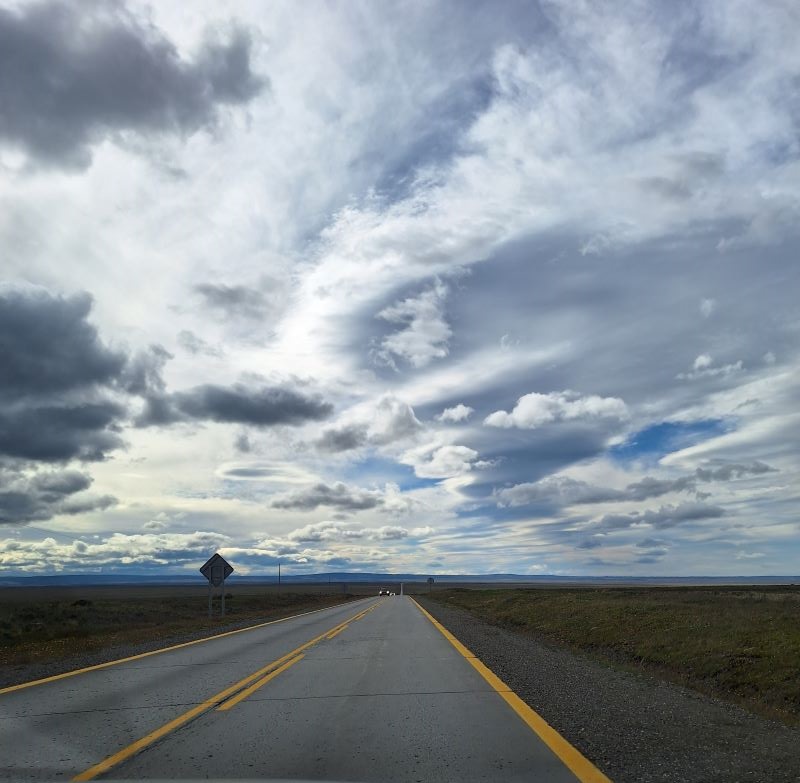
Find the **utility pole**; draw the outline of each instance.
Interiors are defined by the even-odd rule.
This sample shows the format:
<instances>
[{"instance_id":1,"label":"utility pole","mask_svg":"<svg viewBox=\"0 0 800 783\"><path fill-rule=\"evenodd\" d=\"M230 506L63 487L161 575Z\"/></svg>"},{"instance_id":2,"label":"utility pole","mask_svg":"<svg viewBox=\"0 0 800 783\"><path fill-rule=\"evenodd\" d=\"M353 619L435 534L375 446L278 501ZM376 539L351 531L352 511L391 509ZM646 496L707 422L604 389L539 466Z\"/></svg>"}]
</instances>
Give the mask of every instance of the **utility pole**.
<instances>
[{"instance_id":1,"label":"utility pole","mask_svg":"<svg viewBox=\"0 0 800 783\"><path fill-rule=\"evenodd\" d=\"M281 564L279 561L278 566L278 593L280 596L281 582Z\"/></svg>"}]
</instances>

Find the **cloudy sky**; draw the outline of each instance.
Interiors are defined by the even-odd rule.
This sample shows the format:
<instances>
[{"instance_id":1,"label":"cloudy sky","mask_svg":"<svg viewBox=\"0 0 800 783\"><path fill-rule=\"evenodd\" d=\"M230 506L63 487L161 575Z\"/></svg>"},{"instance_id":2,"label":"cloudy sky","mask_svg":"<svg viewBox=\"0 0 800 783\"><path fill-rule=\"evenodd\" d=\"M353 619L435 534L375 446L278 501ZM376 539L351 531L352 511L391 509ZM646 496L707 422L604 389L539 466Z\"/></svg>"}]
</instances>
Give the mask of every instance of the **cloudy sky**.
<instances>
[{"instance_id":1,"label":"cloudy sky","mask_svg":"<svg viewBox=\"0 0 800 783\"><path fill-rule=\"evenodd\" d=\"M692 2L231 2L1 2L0 22L0 573L193 571L217 548L244 574L346 570L661 575L797 574L800 558L800 265L800 8L794 0Z\"/></svg>"}]
</instances>

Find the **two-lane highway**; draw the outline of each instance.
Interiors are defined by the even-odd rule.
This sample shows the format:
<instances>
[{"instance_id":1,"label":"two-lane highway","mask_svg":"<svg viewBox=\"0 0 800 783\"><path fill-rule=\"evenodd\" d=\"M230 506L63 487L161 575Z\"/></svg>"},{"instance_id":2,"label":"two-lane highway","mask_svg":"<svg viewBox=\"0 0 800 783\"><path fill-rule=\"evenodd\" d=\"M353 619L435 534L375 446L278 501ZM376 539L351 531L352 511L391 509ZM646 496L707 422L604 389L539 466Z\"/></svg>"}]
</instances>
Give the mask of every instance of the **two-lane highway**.
<instances>
[{"instance_id":1,"label":"two-lane highway","mask_svg":"<svg viewBox=\"0 0 800 783\"><path fill-rule=\"evenodd\" d=\"M192 778L291 778L352 781L484 780L605 781L604 776L539 718L411 599L399 596L351 603L32 685L0 690L0 775L7 779Z\"/></svg>"}]
</instances>

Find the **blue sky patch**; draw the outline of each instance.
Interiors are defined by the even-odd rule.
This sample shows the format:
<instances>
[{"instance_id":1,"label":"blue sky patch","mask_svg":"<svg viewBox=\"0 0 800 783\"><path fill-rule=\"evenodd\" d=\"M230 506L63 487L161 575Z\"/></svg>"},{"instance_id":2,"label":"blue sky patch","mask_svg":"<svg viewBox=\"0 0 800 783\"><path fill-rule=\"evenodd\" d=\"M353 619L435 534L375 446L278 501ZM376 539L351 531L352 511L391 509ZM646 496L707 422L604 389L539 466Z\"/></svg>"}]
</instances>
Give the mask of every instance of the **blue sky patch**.
<instances>
[{"instance_id":1,"label":"blue sky patch","mask_svg":"<svg viewBox=\"0 0 800 783\"><path fill-rule=\"evenodd\" d=\"M347 482L352 482L367 486L372 484L381 485L387 482L396 483L402 491L434 486L439 483L441 479L418 478L412 467L390 460L377 457L370 457L361 462L351 466L344 471L343 480Z\"/></svg>"},{"instance_id":2,"label":"blue sky patch","mask_svg":"<svg viewBox=\"0 0 800 783\"><path fill-rule=\"evenodd\" d=\"M709 419L691 422L663 422L649 426L633 434L623 443L613 447L608 452L615 461L625 463L642 460L655 462L667 454L686 448L729 431L733 428L729 421L722 419Z\"/></svg>"}]
</instances>

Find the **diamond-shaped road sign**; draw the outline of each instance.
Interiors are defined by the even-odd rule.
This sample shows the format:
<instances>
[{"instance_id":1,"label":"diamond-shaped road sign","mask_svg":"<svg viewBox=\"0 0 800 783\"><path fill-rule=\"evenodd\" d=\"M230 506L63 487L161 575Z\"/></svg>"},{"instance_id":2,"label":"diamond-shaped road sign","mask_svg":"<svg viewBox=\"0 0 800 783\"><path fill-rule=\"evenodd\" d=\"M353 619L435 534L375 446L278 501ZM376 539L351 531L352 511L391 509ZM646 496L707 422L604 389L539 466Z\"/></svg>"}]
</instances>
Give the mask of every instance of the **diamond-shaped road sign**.
<instances>
[{"instance_id":1,"label":"diamond-shaped road sign","mask_svg":"<svg viewBox=\"0 0 800 783\"><path fill-rule=\"evenodd\" d=\"M199 570L207 580L215 587L221 585L224 580L235 570L219 553L215 553Z\"/></svg>"}]
</instances>

